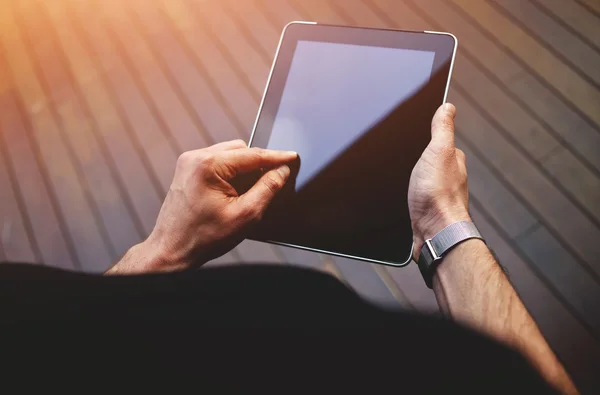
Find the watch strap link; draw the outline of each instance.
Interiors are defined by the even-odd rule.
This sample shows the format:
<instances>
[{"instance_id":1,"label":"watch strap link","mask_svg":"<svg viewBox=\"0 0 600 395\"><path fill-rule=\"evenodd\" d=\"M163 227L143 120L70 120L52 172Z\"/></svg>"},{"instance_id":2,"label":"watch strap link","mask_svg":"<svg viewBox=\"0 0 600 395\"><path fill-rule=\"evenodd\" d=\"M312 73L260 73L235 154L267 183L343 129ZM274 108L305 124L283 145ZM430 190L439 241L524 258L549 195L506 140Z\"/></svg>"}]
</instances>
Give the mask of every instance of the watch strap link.
<instances>
[{"instance_id":1,"label":"watch strap link","mask_svg":"<svg viewBox=\"0 0 600 395\"><path fill-rule=\"evenodd\" d=\"M418 261L418 265L422 275L428 287L432 288L433 275L437 266L440 262L442 258L450 249L464 241L475 238L484 240L474 223L469 221L461 221L449 225L436 234L432 239L425 240Z\"/></svg>"}]
</instances>

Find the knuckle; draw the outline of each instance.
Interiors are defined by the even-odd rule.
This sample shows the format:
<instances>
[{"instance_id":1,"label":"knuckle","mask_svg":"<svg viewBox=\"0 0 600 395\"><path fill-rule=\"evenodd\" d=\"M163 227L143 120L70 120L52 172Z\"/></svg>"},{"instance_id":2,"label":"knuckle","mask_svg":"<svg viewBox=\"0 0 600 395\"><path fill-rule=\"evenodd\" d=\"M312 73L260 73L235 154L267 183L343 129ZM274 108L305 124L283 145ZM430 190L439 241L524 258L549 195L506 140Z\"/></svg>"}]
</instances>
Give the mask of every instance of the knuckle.
<instances>
[{"instance_id":1,"label":"knuckle","mask_svg":"<svg viewBox=\"0 0 600 395\"><path fill-rule=\"evenodd\" d=\"M193 161L193 165L196 169L200 170L204 170L209 169L215 166L215 157L213 154L209 153L202 153L196 157L194 163Z\"/></svg>"},{"instance_id":2,"label":"knuckle","mask_svg":"<svg viewBox=\"0 0 600 395\"><path fill-rule=\"evenodd\" d=\"M177 160L177 163L179 166L188 164L190 162L193 155L194 154L190 151L187 151L180 154Z\"/></svg>"},{"instance_id":3,"label":"knuckle","mask_svg":"<svg viewBox=\"0 0 600 395\"><path fill-rule=\"evenodd\" d=\"M259 160L263 159L265 155L265 151L263 149L255 147L251 148L249 148L251 155L255 157L255 158Z\"/></svg>"},{"instance_id":4,"label":"knuckle","mask_svg":"<svg viewBox=\"0 0 600 395\"><path fill-rule=\"evenodd\" d=\"M211 165L214 161L214 155L208 152L187 151L179 155L177 162L178 166L191 167L198 167L204 165Z\"/></svg>"},{"instance_id":5,"label":"knuckle","mask_svg":"<svg viewBox=\"0 0 600 395\"><path fill-rule=\"evenodd\" d=\"M236 139L234 140L233 141L233 145L241 148L243 147L247 147L247 145L245 141L241 139Z\"/></svg>"},{"instance_id":6,"label":"knuckle","mask_svg":"<svg viewBox=\"0 0 600 395\"><path fill-rule=\"evenodd\" d=\"M263 183L268 190L272 193L276 193L278 191L283 187L284 183L284 181L281 176L273 174L273 172L269 173L264 176Z\"/></svg>"},{"instance_id":7,"label":"knuckle","mask_svg":"<svg viewBox=\"0 0 600 395\"><path fill-rule=\"evenodd\" d=\"M202 165L209 165L213 164L215 160L215 156L212 154L208 153L204 153L200 155L199 155L197 159L198 159L198 163Z\"/></svg>"}]
</instances>

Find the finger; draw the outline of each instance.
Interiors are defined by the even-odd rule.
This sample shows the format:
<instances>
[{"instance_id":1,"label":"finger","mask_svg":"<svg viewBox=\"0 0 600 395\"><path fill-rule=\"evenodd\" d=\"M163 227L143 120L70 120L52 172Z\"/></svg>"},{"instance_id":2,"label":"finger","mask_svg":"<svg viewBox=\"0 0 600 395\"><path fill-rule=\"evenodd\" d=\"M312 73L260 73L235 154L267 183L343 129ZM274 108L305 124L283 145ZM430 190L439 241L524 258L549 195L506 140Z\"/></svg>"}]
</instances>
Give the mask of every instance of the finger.
<instances>
[{"instance_id":1,"label":"finger","mask_svg":"<svg viewBox=\"0 0 600 395\"><path fill-rule=\"evenodd\" d=\"M283 165L265 173L256 183L252 188L238 198L236 203L242 212L250 213L254 217L260 217L275 196L284 186L289 177L291 171L288 165Z\"/></svg>"},{"instance_id":2,"label":"finger","mask_svg":"<svg viewBox=\"0 0 600 395\"><path fill-rule=\"evenodd\" d=\"M220 153L216 160L216 170L223 179L230 180L240 173L246 173L265 168L274 168L290 162L297 158L297 153L289 151L280 151L255 148L245 148L243 149L231 150Z\"/></svg>"},{"instance_id":3,"label":"finger","mask_svg":"<svg viewBox=\"0 0 600 395\"><path fill-rule=\"evenodd\" d=\"M211 152L215 152L231 150L236 149L247 148L247 146L246 142L241 139L237 139L235 140L227 141L212 145L212 146L205 148L205 151Z\"/></svg>"},{"instance_id":4,"label":"finger","mask_svg":"<svg viewBox=\"0 0 600 395\"><path fill-rule=\"evenodd\" d=\"M432 122L431 135L432 133L432 142L437 145L448 147L454 147L454 118L456 113L456 109L454 105L450 103L446 103L439 107L434 116Z\"/></svg>"}]
</instances>

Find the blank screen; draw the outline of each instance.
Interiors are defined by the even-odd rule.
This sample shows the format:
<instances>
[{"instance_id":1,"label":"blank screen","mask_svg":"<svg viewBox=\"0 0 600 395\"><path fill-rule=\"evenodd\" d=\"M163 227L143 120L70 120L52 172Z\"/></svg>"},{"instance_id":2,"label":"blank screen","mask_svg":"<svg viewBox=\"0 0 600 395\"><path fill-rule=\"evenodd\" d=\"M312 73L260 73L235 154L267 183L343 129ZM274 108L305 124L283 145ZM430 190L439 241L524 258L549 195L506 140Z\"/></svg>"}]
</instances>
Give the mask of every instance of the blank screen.
<instances>
[{"instance_id":1,"label":"blank screen","mask_svg":"<svg viewBox=\"0 0 600 395\"><path fill-rule=\"evenodd\" d=\"M267 148L284 150L293 149L299 153L302 163L296 182L296 189L301 188L346 149L404 101L425 85L430 78L435 52L308 41L299 41L297 45Z\"/></svg>"},{"instance_id":2,"label":"blank screen","mask_svg":"<svg viewBox=\"0 0 600 395\"><path fill-rule=\"evenodd\" d=\"M276 198L252 237L259 240L271 240L350 256L395 263L404 262L410 253L412 234L407 202L407 192L411 171L429 140L431 117L441 102L440 82L432 83L435 53L431 51L329 42L297 40L294 52L289 54L289 70L285 76L279 76L271 97L267 96L269 107L260 114L264 122L254 132L266 137L260 144L270 149L293 150L299 152L299 162L293 166L293 173L284 190Z\"/></svg>"}]
</instances>

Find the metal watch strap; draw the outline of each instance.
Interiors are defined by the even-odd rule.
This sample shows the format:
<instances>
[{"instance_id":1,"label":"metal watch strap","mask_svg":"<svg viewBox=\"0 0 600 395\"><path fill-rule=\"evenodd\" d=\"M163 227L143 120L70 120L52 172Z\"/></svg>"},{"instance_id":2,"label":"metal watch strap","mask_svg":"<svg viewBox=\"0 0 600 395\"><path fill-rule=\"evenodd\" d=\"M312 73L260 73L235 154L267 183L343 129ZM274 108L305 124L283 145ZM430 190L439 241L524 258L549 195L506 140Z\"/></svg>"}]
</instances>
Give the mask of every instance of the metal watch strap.
<instances>
[{"instance_id":1,"label":"metal watch strap","mask_svg":"<svg viewBox=\"0 0 600 395\"><path fill-rule=\"evenodd\" d=\"M433 275L437 266L441 261L445 253L458 244L466 240L476 238L485 241L481 235L473 222L467 221L461 221L449 225L440 231L431 239L425 240L418 261L418 265L422 275L428 287L432 288Z\"/></svg>"}]
</instances>

